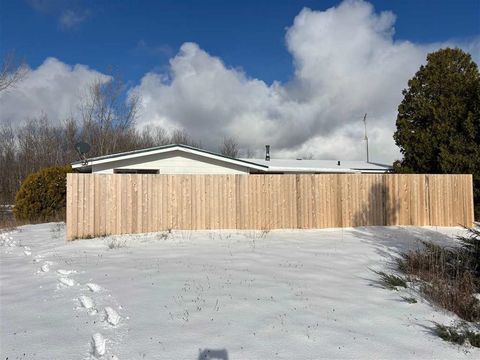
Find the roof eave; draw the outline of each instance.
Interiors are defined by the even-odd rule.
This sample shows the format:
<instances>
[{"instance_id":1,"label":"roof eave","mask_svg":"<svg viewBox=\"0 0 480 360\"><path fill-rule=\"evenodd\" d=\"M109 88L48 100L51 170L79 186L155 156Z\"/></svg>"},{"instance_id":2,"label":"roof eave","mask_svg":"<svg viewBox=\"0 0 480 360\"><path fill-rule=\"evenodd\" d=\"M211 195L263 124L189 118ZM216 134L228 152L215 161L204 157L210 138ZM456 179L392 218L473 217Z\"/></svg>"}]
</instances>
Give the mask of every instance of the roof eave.
<instances>
[{"instance_id":1,"label":"roof eave","mask_svg":"<svg viewBox=\"0 0 480 360\"><path fill-rule=\"evenodd\" d=\"M175 144L176 145L170 145L163 147L147 149L140 151L127 152L89 159L86 159L89 166L107 163L117 161L128 159L136 158L148 155L152 155L175 151L180 151L220 161L261 171L267 171L268 166L228 157L188 146ZM83 161L77 161L72 163L71 162L72 168L79 168L83 167Z\"/></svg>"},{"instance_id":2,"label":"roof eave","mask_svg":"<svg viewBox=\"0 0 480 360\"><path fill-rule=\"evenodd\" d=\"M348 169L342 168L343 169L331 168L305 168L297 167L299 168L293 167L275 167L273 166L268 168L268 172L279 172L290 173L288 172L297 173L359 173L362 171L352 169Z\"/></svg>"}]
</instances>

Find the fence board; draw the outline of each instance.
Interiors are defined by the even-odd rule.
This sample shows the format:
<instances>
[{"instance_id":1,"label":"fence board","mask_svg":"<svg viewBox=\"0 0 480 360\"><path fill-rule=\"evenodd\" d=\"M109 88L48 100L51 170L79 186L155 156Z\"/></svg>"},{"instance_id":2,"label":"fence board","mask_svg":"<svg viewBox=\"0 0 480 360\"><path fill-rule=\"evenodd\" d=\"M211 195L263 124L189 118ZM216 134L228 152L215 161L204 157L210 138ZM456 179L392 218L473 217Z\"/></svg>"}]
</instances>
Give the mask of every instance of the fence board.
<instances>
[{"instance_id":1,"label":"fence board","mask_svg":"<svg viewBox=\"0 0 480 360\"><path fill-rule=\"evenodd\" d=\"M116 174L67 174L67 239L71 239L112 234L152 232L173 229L247 229L316 228L382 225L449 226L473 224L473 192L471 175L408 175L386 174L330 174L308 175L144 175Z\"/></svg>"}]
</instances>

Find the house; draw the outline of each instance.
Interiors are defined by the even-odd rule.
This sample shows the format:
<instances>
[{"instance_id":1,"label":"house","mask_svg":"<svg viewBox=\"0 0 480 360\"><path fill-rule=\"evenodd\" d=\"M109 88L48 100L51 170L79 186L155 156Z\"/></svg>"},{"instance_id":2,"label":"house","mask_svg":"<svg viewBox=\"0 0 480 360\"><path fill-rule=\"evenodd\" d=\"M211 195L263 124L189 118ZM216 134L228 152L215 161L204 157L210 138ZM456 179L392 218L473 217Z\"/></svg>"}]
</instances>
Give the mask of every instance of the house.
<instances>
[{"instance_id":1,"label":"house","mask_svg":"<svg viewBox=\"0 0 480 360\"><path fill-rule=\"evenodd\" d=\"M302 173L306 174L323 173L385 173L391 171L391 166L362 161L316 160L308 160L298 159L294 160L274 159L270 158L269 146L267 144L265 159L255 159L233 158L190 146L178 144L168 145L120 153L86 159L72 163L72 167L80 172L92 173L143 174L291 174Z\"/></svg>"}]
</instances>

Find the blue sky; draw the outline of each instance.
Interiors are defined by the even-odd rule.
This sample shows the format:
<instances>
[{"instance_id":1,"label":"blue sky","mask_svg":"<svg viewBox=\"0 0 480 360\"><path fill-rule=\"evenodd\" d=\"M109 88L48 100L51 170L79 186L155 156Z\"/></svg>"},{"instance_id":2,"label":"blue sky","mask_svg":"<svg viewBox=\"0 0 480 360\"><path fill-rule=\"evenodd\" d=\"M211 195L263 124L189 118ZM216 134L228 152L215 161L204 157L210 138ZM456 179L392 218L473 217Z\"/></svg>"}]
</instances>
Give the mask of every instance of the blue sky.
<instances>
[{"instance_id":1,"label":"blue sky","mask_svg":"<svg viewBox=\"0 0 480 360\"><path fill-rule=\"evenodd\" d=\"M2 52L14 49L19 56L24 56L32 67L40 65L45 59L52 56L70 64L82 63L103 72L112 65L129 81L138 81L144 73L153 69L161 69L176 52L181 44L187 41L198 43L203 49L223 59L229 66L242 67L249 75L268 81L289 79L292 72L292 59L285 47L285 29L292 25L293 19L304 6L316 10L324 10L339 3L339 1L300 1L286 0L266 1L258 0L226 1L222 0L158 1L71 1L39 0L33 1L1 0L0 43ZM377 11L390 10L396 14L395 37L421 43L470 38L480 33L480 0L440 0L422 1L408 0L394 1L371 1ZM69 25L60 25L60 15L66 11L71 11L80 18Z\"/></svg>"},{"instance_id":2,"label":"blue sky","mask_svg":"<svg viewBox=\"0 0 480 360\"><path fill-rule=\"evenodd\" d=\"M69 117L79 118L83 95L94 80L108 81L109 67L127 81L126 96L136 92L141 99L136 127L160 126L167 131L183 129L210 150L216 150L225 137L233 137L239 144L241 152L261 156L265 143L272 144L272 157L295 158L305 156L316 158L355 160L364 158L363 115L368 112L369 142L372 161L391 162L401 156L393 140L397 108L408 81L425 61L427 54L443 47L459 47L471 53L475 61L480 61L480 0L436 1L402 0L288 1L284 0L268 1L160 1L0 0L0 52L14 51L27 61L32 69L16 88L0 94L0 123L22 124L25 120L46 116L55 124Z\"/></svg>"}]
</instances>

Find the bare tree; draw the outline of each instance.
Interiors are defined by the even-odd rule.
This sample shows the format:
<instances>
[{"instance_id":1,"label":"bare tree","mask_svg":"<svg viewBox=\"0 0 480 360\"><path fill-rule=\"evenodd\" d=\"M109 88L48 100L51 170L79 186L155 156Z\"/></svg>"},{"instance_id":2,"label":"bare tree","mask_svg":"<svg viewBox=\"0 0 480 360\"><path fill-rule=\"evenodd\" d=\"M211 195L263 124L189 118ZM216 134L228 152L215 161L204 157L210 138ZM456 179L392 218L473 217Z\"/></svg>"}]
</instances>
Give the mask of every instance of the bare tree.
<instances>
[{"instance_id":1,"label":"bare tree","mask_svg":"<svg viewBox=\"0 0 480 360\"><path fill-rule=\"evenodd\" d=\"M124 137L126 133L130 133L137 117L140 97L136 94L130 94L125 102L124 98L125 92L125 87L121 78L117 77L106 81L103 79L97 79L92 83L84 97L83 102L80 108L82 116L82 138L92 145L92 154L97 155L103 155L125 150L121 141Z\"/></svg>"},{"instance_id":2,"label":"bare tree","mask_svg":"<svg viewBox=\"0 0 480 360\"><path fill-rule=\"evenodd\" d=\"M144 148L159 146L166 145L170 143L170 139L166 130L158 126L150 126L150 125L143 128L141 134L139 134L139 139L138 143L139 147Z\"/></svg>"},{"instance_id":3,"label":"bare tree","mask_svg":"<svg viewBox=\"0 0 480 360\"><path fill-rule=\"evenodd\" d=\"M28 71L28 67L24 61L18 61L15 56L16 55L12 52L7 54L3 61L0 71L0 92L4 91L11 87L13 87L20 81L24 78Z\"/></svg>"},{"instance_id":4,"label":"bare tree","mask_svg":"<svg viewBox=\"0 0 480 360\"><path fill-rule=\"evenodd\" d=\"M238 156L239 151L237 142L232 138L224 138L223 143L220 147L220 152L222 155L234 158Z\"/></svg>"},{"instance_id":5,"label":"bare tree","mask_svg":"<svg viewBox=\"0 0 480 360\"><path fill-rule=\"evenodd\" d=\"M17 164L15 160L16 154L15 138L14 131L10 124L6 123L2 123L0 126L0 172L3 176L0 176L0 204L12 204L14 195L18 187L16 180L16 170Z\"/></svg>"},{"instance_id":6,"label":"bare tree","mask_svg":"<svg viewBox=\"0 0 480 360\"><path fill-rule=\"evenodd\" d=\"M175 130L171 135L170 139L170 143L175 144L179 144L188 145L194 147L201 147L201 143L194 141L190 136L185 130Z\"/></svg>"}]
</instances>

